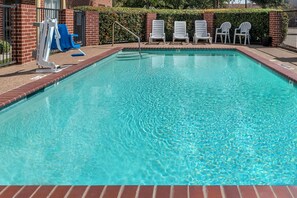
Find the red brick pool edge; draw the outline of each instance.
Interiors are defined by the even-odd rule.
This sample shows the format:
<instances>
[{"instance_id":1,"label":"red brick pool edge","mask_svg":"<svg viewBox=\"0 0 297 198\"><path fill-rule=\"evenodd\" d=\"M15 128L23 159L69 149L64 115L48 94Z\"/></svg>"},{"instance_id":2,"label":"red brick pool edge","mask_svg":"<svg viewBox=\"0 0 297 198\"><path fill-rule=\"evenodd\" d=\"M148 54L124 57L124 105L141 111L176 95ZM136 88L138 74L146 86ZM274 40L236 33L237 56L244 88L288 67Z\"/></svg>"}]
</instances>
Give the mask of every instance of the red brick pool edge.
<instances>
[{"instance_id":1,"label":"red brick pool edge","mask_svg":"<svg viewBox=\"0 0 297 198\"><path fill-rule=\"evenodd\" d=\"M297 198L297 186L0 186L0 197L3 198L41 198L45 197L52 198L77 198L81 197L86 198L153 198Z\"/></svg>"}]
</instances>

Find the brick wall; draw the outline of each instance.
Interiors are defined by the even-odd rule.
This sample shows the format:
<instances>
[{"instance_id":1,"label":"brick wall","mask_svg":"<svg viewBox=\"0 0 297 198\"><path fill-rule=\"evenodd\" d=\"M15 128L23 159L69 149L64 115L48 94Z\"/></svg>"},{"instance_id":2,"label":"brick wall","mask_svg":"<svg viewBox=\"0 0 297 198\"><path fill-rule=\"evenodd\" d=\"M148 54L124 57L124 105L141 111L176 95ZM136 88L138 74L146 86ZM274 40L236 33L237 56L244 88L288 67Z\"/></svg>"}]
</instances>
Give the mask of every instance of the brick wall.
<instances>
[{"instance_id":1,"label":"brick wall","mask_svg":"<svg viewBox=\"0 0 297 198\"><path fill-rule=\"evenodd\" d=\"M36 9L35 5L23 4L18 4L16 8L12 10L12 49L13 47L12 54L13 58L20 64L28 62L34 59L32 57L32 52L36 47L36 29L37 28L32 25L36 20Z\"/></svg>"},{"instance_id":2,"label":"brick wall","mask_svg":"<svg viewBox=\"0 0 297 198\"><path fill-rule=\"evenodd\" d=\"M99 43L99 13L95 11L86 11L85 15L86 17L86 37L86 46L94 45L98 45Z\"/></svg>"},{"instance_id":3,"label":"brick wall","mask_svg":"<svg viewBox=\"0 0 297 198\"><path fill-rule=\"evenodd\" d=\"M66 24L68 28L69 33L72 34L74 31L74 14L73 10L69 9L63 9L60 13L60 19L59 23L64 24Z\"/></svg>"},{"instance_id":4,"label":"brick wall","mask_svg":"<svg viewBox=\"0 0 297 198\"><path fill-rule=\"evenodd\" d=\"M152 21L157 19L157 14L155 13L147 13L146 20L146 40L148 43L150 34L152 31Z\"/></svg>"},{"instance_id":5,"label":"brick wall","mask_svg":"<svg viewBox=\"0 0 297 198\"><path fill-rule=\"evenodd\" d=\"M207 24L207 32L210 33L211 37L214 37L214 13L212 12L205 12L203 15L204 20L206 20Z\"/></svg>"},{"instance_id":6,"label":"brick wall","mask_svg":"<svg viewBox=\"0 0 297 198\"><path fill-rule=\"evenodd\" d=\"M282 40L281 35L282 24L282 20L281 13L276 11L271 11L269 14L269 36L272 37L272 46L275 47L276 47L281 44Z\"/></svg>"}]
</instances>

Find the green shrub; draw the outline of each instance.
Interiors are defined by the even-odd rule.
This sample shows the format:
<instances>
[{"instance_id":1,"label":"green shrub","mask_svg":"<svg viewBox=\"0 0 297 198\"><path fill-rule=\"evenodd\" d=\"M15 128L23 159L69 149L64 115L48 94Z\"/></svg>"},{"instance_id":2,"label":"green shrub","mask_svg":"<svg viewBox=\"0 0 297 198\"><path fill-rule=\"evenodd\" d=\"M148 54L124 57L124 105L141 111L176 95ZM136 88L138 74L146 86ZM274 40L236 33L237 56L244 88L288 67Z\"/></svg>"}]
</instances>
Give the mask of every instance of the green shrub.
<instances>
[{"instance_id":1,"label":"green shrub","mask_svg":"<svg viewBox=\"0 0 297 198\"><path fill-rule=\"evenodd\" d=\"M9 42L1 40L0 41L0 54L9 52L11 49L11 44L10 46Z\"/></svg>"},{"instance_id":2,"label":"green shrub","mask_svg":"<svg viewBox=\"0 0 297 198\"><path fill-rule=\"evenodd\" d=\"M282 26L282 41L284 41L287 35L288 30L289 18L288 14L286 12L282 12L282 24L281 22Z\"/></svg>"},{"instance_id":3,"label":"green shrub","mask_svg":"<svg viewBox=\"0 0 297 198\"><path fill-rule=\"evenodd\" d=\"M214 12L214 29L220 26L223 22L227 21L231 22L232 25L230 33L231 39L233 42L234 29L238 27L242 22L247 21L251 23L252 27L250 34L251 34L251 42L256 43L260 43L261 39L266 35L269 35L269 12L274 11L279 11L281 10L269 9L211 9L207 10L187 9L182 10L176 9L155 9L133 8L124 8L120 7L110 8L99 8L87 6L75 8L86 11L98 11L100 20L99 31L99 36L100 44L112 43L112 25L114 21L117 21L126 27L140 37L141 41L145 41L146 13L157 13L157 19L161 19L165 21L165 26L166 40L171 42L174 29L174 21L187 21L187 31L191 39L194 34L194 21L203 19L203 12ZM137 39L127 32L123 30L118 26L116 26L115 33L116 34L115 39L116 42L135 42ZM286 13L281 12L282 14L282 39L284 39L287 33L288 17Z\"/></svg>"},{"instance_id":4,"label":"green shrub","mask_svg":"<svg viewBox=\"0 0 297 198\"><path fill-rule=\"evenodd\" d=\"M134 8L103 8L97 7L84 6L80 7L75 8L77 9L87 11L99 11L99 39L100 44L105 44L112 43L112 27L114 22L117 21L121 24L140 37L141 41L145 41L145 37L146 13L147 13L146 9ZM115 43L124 42L136 42L138 38L136 38L126 31L119 26L115 25Z\"/></svg>"},{"instance_id":5,"label":"green shrub","mask_svg":"<svg viewBox=\"0 0 297 198\"><path fill-rule=\"evenodd\" d=\"M141 41L145 41L145 30L146 14L125 13L111 12L100 12L99 15L100 21L99 32L99 36L100 44L111 43L112 41L112 26L115 20L116 21L117 21L125 27L140 37ZM115 28L115 42L133 42L137 41L137 39L129 33L121 28L120 26L116 25Z\"/></svg>"},{"instance_id":6,"label":"green shrub","mask_svg":"<svg viewBox=\"0 0 297 198\"><path fill-rule=\"evenodd\" d=\"M252 27L250 31L251 38L251 42L255 43L259 43L264 35L269 35L269 10L259 9L254 10L250 9L246 10L248 11L242 12L244 11L235 10L232 12L228 11L215 13L215 18L214 23L215 27L220 27L221 23L226 22L224 21L229 21L232 25L230 32L230 34L232 42L233 42L233 37L235 28L238 28L241 23L247 21L251 23Z\"/></svg>"}]
</instances>

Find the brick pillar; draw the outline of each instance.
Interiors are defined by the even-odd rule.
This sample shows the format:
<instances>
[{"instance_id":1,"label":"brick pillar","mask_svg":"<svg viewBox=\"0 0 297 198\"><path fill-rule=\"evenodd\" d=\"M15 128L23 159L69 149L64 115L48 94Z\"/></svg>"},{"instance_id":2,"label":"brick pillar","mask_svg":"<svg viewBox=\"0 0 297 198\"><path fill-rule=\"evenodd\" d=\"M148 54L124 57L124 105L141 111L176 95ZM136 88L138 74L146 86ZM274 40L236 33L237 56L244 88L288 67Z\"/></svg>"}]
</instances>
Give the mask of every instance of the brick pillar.
<instances>
[{"instance_id":1,"label":"brick pillar","mask_svg":"<svg viewBox=\"0 0 297 198\"><path fill-rule=\"evenodd\" d=\"M214 13L212 12L205 12L203 15L204 20L206 20L207 24L207 32L210 33L211 37L214 37Z\"/></svg>"},{"instance_id":2,"label":"brick pillar","mask_svg":"<svg viewBox=\"0 0 297 198\"><path fill-rule=\"evenodd\" d=\"M86 40L86 46L97 45L99 44L99 13L96 11L86 11L85 15L86 17L86 28L85 32Z\"/></svg>"},{"instance_id":3,"label":"brick pillar","mask_svg":"<svg viewBox=\"0 0 297 198\"><path fill-rule=\"evenodd\" d=\"M32 51L35 50L36 46L36 27L33 26L33 23L36 22L36 9L35 5L23 4L17 4L15 9L12 9L12 30L11 34L12 44L12 56L16 61L18 63L22 64L30 61L33 60L32 55Z\"/></svg>"},{"instance_id":4,"label":"brick pillar","mask_svg":"<svg viewBox=\"0 0 297 198\"><path fill-rule=\"evenodd\" d=\"M147 43L149 40L149 36L152 31L152 21L157 19L157 14L155 13L147 13L146 18L146 39Z\"/></svg>"},{"instance_id":5,"label":"brick pillar","mask_svg":"<svg viewBox=\"0 0 297 198\"><path fill-rule=\"evenodd\" d=\"M60 19L59 23L64 24L66 24L68 28L69 33L72 34L74 31L74 11L71 9L63 9L62 11L61 9L60 15Z\"/></svg>"},{"instance_id":6,"label":"brick pillar","mask_svg":"<svg viewBox=\"0 0 297 198\"><path fill-rule=\"evenodd\" d=\"M282 43L282 36L281 32L282 26L282 17L281 12L273 11L272 10L269 14L269 36L272 37L272 46L275 47L276 47Z\"/></svg>"}]
</instances>

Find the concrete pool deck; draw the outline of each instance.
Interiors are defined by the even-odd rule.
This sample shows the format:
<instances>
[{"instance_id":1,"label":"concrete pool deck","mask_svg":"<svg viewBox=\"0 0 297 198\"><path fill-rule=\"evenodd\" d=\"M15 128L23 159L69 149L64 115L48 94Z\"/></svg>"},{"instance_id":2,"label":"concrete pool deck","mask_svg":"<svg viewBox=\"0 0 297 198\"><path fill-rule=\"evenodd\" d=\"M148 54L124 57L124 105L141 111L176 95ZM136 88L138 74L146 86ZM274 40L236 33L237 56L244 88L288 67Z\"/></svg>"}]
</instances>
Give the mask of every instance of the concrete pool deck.
<instances>
[{"instance_id":1,"label":"concrete pool deck","mask_svg":"<svg viewBox=\"0 0 297 198\"><path fill-rule=\"evenodd\" d=\"M102 197L106 198L115 197L162 197L160 198L171 197L215 197L219 198L244 197L252 197L259 198L272 197L276 198L280 197L297 198L297 187L293 186L0 186L0 198L13 197ZM0 68L0 107L3 107L28 95L71 74L84 68L88 65L109 55L120 50L124 47L128 47L137 48L137 43L123 44L112 46L106 45L87 47L82 48L88 55L81 57L71 57L72 52L62 53L58 53L51 56L50 60L60 65L73 65L58 73L54 74L46 74L36 73L37 66L34 61L23 65L16 65ZM278 48L270 48L259 46L248 46L250 47L235 45L207 44L191 45L172 45L168 44L164 45L147 45L143 43L142 48L194 48L203 49L207 48L224 49L236 48L248 55L257 56L257 59L274 69L282 72L289 77L297 79L297 53Z\"/></svg>"}]
</instances>

